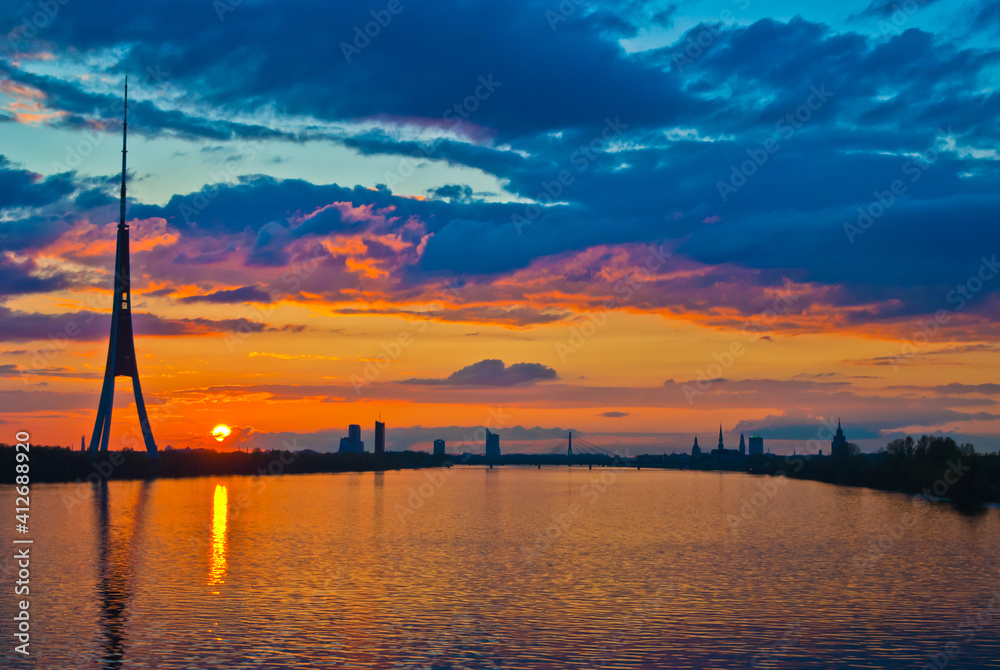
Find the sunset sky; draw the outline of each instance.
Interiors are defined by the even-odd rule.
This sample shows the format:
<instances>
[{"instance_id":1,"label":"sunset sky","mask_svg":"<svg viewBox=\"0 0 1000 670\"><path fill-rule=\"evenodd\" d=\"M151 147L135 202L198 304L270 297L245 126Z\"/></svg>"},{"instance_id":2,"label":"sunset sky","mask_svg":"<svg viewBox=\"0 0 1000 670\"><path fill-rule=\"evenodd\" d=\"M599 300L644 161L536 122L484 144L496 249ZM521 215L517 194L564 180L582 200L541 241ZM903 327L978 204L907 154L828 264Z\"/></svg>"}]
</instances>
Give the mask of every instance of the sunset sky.
<instances>
[{"instance_id":1,"label":"sunset sky","mask_svg":"<svg viewBox=\"0 0 1000 670\"><path fill-rule=\"evenodd\" d=\"M975 0L866 0L806 4L784 0L468 2L199 0L78 2L4 2L0 27L0 431L30 430L35 443L75 445L93 430L107 351L120 168L122 89L129 74L129 199L134 319L139 370L158 445L335 449L349 423L362 423L369 449L374 419L387 421L389 449L429 448L437 435L455 444L485 422L500 433L505 452L563 449L569 428L594 445L656 453L714 444L720 422L732 447L741 432L762 434L775 451L801 449L841 416L849 439L872 451L896 435L944 431L987 451L1000 447L1000 264L1000 125L1000 3ZM120 448L139 433L129 378L118 378L111 447ZM234 429L220 444L210 434L219 423Z\"/></svg>"}]
</instances>

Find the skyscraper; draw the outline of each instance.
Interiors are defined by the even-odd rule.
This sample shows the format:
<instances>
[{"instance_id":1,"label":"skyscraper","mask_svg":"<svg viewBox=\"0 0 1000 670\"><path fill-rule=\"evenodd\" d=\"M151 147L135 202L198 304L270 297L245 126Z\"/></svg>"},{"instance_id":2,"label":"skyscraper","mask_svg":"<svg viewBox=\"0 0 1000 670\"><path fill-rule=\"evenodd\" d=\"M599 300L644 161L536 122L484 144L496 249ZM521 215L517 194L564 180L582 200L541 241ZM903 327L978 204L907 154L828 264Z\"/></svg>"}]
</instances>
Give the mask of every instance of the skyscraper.
<instances>
[{"instance_id":1,"label":"skyscraper","mask_svg":"<svg viewBox=\"0 0 1000 670\"><path fill-rule=\"evenodd\" d=\"M385 451L385 425L383 422L376 420L375 425L375 438L374 453L379 454L383 454Z\"/></svg>"},{"instance_id":2,"label":"skyscraper","mask_svg":"<svg viewBox=\"0 0 1000 670\"><path fill-rule=\"evenodd\" d=\"M441 439L435 439L433 443L433 452L434 456L446 456L446 445L445 440Z\"/></svg>"},{"instance_id":3,"label":"skyscraper","mask_svg":"<svg viewBox=\"0 0 1000 670\"><path fill-rule=\"evenodd\" d=\"M364 443L361 439L361 432L360 425L353 424L349 426L349 436L340 438L339 453L364 453Z\"/></svg>"},{"instance_id":4,"label":"skyscraper","mask_svg":"<svg viewBox=\"0 0 1000 670\"><path fill-rule=\"evenodd\" d=\"M763 437L751 435L749 439L749 455L763 455L764 451L763 444Z\"/></svg>"},{"instance_id":5,"label":"skyscraper","mask_svg":"<svg viewBox=\"0 0 1000 670\"><path fill-rule=\"evenodd\" d=\"M501 458L501 453L499 443L499 434L494 434L486 428L486 433L485 456L488 458Z\"/></svg>"}]
</instances>

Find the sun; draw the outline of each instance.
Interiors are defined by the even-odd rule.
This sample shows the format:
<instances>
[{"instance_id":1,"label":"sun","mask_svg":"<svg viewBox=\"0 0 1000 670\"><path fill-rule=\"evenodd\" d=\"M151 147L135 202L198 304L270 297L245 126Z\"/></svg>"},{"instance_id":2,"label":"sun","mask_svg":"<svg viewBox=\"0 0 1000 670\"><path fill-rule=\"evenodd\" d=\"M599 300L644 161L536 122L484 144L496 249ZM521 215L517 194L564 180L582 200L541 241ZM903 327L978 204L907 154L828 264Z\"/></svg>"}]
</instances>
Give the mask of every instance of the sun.
<instances>
[{"instance_id":1,"label":"sun","mask_svg":"<svg viewBox=\"0 0 1000 670\"><path fill-rule=\"evenodd\" d=\"M220 424L215 426L211 433L214 438L218 441L221 442L232 433L230 427L224 424Z\"/></svg>"}]
</instances>

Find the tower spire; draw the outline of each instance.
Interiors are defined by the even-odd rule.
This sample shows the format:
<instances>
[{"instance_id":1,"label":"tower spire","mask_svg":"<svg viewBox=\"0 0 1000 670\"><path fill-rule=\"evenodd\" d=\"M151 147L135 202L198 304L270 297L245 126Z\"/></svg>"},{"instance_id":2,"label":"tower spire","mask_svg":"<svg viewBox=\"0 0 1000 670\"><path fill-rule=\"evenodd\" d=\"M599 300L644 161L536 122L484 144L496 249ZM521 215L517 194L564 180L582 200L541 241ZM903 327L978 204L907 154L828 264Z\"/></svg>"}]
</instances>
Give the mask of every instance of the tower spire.
<instances>
[{"instance_id":1,"label":"tower spire","mask_svg":"<svg viewBox=\"0 0 1000 670\"><path fill-rule=\"evenodd\" d=\"M90 453L107 451L112 418L115 378L119 376L131 377L138 416L145 446L150 457L157 458L158 452L152 433L142 394L137 367L131 316L129 242L129 230L125 222L126 198L127 110L127 76L125 90L125 106L123 115L122 177L120 207L120 218L117 230L116 252L114 268L114 294L108 353L104 380L94 429L89 448Z\"/></svg>"},{"instance_id":2,"label":"tower spire","mask_svg":"<svg viewBox=\"0 0 1000 670\"><path fill-rule=\"evenodd\" d=\"M122 169L121 182L120 205L120 215L119 228L125 228L126 198L126 165L127 143L127 75L126 73L124 96L123 129Z\"/></svg>"}]
</instances>

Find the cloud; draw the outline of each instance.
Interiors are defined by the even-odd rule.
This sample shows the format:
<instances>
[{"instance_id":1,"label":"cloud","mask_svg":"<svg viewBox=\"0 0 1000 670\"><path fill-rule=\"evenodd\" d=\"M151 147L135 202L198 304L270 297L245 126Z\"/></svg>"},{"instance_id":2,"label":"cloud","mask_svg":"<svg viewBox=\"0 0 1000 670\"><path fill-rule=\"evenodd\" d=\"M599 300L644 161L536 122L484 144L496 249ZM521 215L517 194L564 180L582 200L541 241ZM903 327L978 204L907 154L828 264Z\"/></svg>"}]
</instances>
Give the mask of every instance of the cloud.
<instances>
[{"instance_id":1,"label":"cloud","mask_svg":"<svg viewBox=\"0 0 1000 670\"><path fill-rule=\"evenodd\" d=\"M629 416L629 413L616 411L611 411L605 412L598 415L608 418L621 418Z\"/></svg>"},{"instance_id":2,"label":"cloud","mask_svg":"<svg viewBox=\"0 0 1000 670\"><path fill-rule=\"evenodd\" d=\"M906 12L900 7L901 3L900 0L872 0L869 5L859 12L852 13L850 19L856 21L862 19L890 19L895 13L904 19L908 20L913 11ZM926 7L938 2L940 0L919 0L919 7Z\"/></svg>"},{"instance_id":3,"label":"cloud","mask_svg":"<svg viewBox=\"0 0 1000 670\"><path fill-rule=\"evenodd\" d=\"M472 196L472 188L467 185L450 184L429 190L431 194L439 198L444 198L456 201L467 202L471 200Z\"/></svg>"},{"instance_id":4,"label":"cloud","mask_svg":"<svg viewBox=\"0 0 1000 670\"><path fill-rule=\"evenodd\" d=\"M62 273L46 276L39 276L37 264L29 258L18 264L9 255L0 255L0 296L6 296L30 293L44 293L64 288L70 283L68 278Z\"/></svg>"},{"instance_id":5,"label":"cloud","mask_svg":"<svg viewBox=\"0 0 1000 670\"><path fill-rule=\"evenodd\" d=\"M519 363L506 366L503 361L495 359L485 359L455 372L445 379L408 379L404 383L414 384L456 386L504 387L530 385L540 382L558 379L555 369L536 363Z\"/></svg>"},{"instance_id":6,"label":"cloud","mask_svg":"<svg viewBox=\"0 0 1000 670\"><path fill-rule=\"evenodd\" d=\"M48 204L73 192L74 188L70 174L65 173L44 177L40 174L19 168L12 163L6 156L0 154L0 210L22 207L35 207Z\"/></svg>"},{"instance_id":7,"label":"cloud","mask_svg":"<svg viewBox=\"0 0 1000 670\"><path fill-rule=\"evenodd\" d=\"M777 329L794 333L881 324L897 329L945 306L948 290L974 272L967 250L1000 248L1000 196L996 193L997 91L967 81L989 81L995 60L988 47L913 27L887 38L802 18L749 20L713 27L714 42L692 63L679 69L675 53L707 26L695 26L662 48L628 53L618 41L649 25L673 25L681 6L675 3L593 3L551 31L542 1L497 8L445 3L420 12L402 11L375 46L347 62L328 26L351 27L371 18L354 8L295 0L278 14L269 3L242 4L221 21L206 21L203 2L176 0L122 9L113 30L76 5L64 7L45 35L55 59L77 54L121 54L113 68L144 72L151 63L169 73L155 94L134 103L138 128L225 143L251 135L263 142L336 142L366 157L419 158L431 166L477 170L502 184L504 202L489 201L453 176L420 191L437 196L424 201L395 194L412 186L316 184L262 174L175 195L163 205L134 203L130 213L143 219L160 217L182 236L176 247L148 253L157 277L187 275L222 303L233 285L283 295L282 272L300 262L310 244L331 236L361 240L354 253L328 251L316 276L324 300L345 303L358 294L373 295L380 311L405 314L412 296L427 297L442 276L461 276L476 285L476 304L449 304L435 319L525 326L566 319L567 304L539 307L536 290L497 277L543 280L549 297L573 287L574 309L593 308L615 290L592 281L613 273L623 250L642 268L636 249L664 240L687 274L660 272L628 309L678 315L719 327L733 327L758 312L776 289L794 285L801 300ZM0 174L13 207L69 204L0 221L11 247L41 246L84 214L111 202L108 189L77 174L39 176L3 160ZM66 128L117 127L117 93L89 80L28 72L14 62L4 64L5 78L38 91ZM970 339L983 332L1000 308L991 283L948 330ZM898 179L908 190L852 245L842 228ZM775 135L780 146L731 198L722 201L717 186ZM481 75L500 82L466 122L452 125L444 113L474 94ZM832 94L790 137L776 129L808 101L817 86ZM240 111L265 107L283 110L260 124L228 121ZM472 19L492 29L474 38L455 28ZM894 3L875 0L861 13L884 16ZM511 222L534 205L537 211L523 227ZM552 271L571 262L581 280ZM267 51L267 60L245 51L249 42ZM463 68L454 68L454 53L463 53ZM191 216L195 199L208 203ZM621 130L608 139L609 121ZM505 49L515 38L525 49Z\"/></svg>"},{"instance_id":8,"label":"cloud","mask_svg":"<svg viewBox=\"0 0 1000 670\"><path fill-rule=\"evenodd\" d=\"M58 314L29 313L19 311L0 305L0 318L4 325L0 333L0 341L11 342L40 341L91 341L107 339L110 325L111 314L84 311ZM225 319L217 320L201 318L169 319L145 312L133 312L132 317L135 336L200 336L230 332L254 332L280 330L281 328L262 323L239 319Z\"/></svg>"},{"instance_id":9,"label":"cloud","mask_svg":"<svg viewBox=\"0 0 1000 670\"><path fill-rule=\"evenodd\" d=\"M102 378L104 375L93 372L85 372L77 371L67 367L62 367L26 368L19 365L8 364L4 364L0 366L0 377L9 378L19 377L29 382L35 377L49 377L83 379L95 379Z\"/></svg>"},{"instance_id":10,"label":"cloud","mask_svg":"<svg viewBox=\"0 0 1000 670\"><path fill-rule=\"evenodd\" d=\"M234 289L220 290L204 295L189 296L180 299L180 302L187 303L201 302L208 303L269 303L273 300L270 294L256 286L251 285Z\"/></svg>"}]
</instances>

